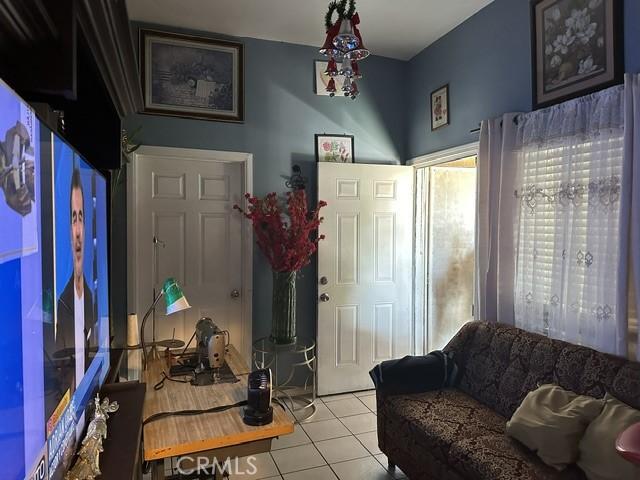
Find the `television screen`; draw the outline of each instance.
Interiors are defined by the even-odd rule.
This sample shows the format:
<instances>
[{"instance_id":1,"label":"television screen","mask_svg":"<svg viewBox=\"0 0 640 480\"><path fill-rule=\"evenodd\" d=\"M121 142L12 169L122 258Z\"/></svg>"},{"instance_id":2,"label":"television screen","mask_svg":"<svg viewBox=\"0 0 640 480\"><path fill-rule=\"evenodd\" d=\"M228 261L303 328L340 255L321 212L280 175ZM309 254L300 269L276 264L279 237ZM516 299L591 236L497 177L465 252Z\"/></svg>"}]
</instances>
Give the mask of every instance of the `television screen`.
<instances>
[{"instance_id":1,"label":"television screen","mask_svg":"<svg viewBox=\"0 0 640 480\"><path fill-rule=\"evenodd\" d=\"M4 328L0 338L0 460L3 470L2 479L61 479L70 466L85 426L85 411L107 374L109 367L108 234L107 227L107 182L101 174L75 152L68 144L39 121L30 107L0 81L0 263L0 316Z\"/></svg>"}]
</instances>

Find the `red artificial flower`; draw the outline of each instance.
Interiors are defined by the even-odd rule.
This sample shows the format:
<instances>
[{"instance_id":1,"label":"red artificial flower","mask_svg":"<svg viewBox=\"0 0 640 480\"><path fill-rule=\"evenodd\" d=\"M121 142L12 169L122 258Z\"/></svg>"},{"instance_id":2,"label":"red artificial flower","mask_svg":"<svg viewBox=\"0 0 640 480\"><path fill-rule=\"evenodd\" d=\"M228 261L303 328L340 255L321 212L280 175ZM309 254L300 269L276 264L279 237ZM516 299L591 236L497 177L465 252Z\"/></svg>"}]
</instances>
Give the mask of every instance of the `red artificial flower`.
<instances>
[{"instance_id":1,"label":"red artificial flower","mask_svg":"<svg viewBox=\"0 0 640 480\"><path fill-rule=\"evenodd\" d=\"M278 198L275 192L270 193L263 198L256 197L245 193L248 205L246 212L239 205L234 205L234 209L240 211L253 225L257 245L266 257L274 271L283 272L292 272L297 271L309 264L312 256L317 250L318 242L324 238L324 234L316 238L317 229L324 218L319 217L319 212L322 207L326 206L326 202L320 200L315 211L308 211L306 194L304 190L297 190L286 194L286 207Z\"/></svg>"}]
</instances>

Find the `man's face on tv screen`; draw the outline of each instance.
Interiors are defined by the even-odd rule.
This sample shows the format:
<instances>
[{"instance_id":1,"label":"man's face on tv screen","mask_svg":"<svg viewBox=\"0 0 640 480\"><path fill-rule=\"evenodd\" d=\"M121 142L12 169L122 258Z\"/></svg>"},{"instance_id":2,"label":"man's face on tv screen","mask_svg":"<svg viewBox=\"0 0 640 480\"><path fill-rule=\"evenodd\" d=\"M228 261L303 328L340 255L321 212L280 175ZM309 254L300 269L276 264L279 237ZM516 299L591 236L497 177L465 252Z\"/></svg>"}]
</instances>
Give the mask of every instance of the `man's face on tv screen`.
<instances>
[{"instance_id":1,"label":"man's face on tv screen","mask_svg":"<svg viewBox=\"0 0 640 480\"><path fill-rule=\"evenodd\" d=\"M84 211L82 190L78 189L72 189L71 206L71 242L73 254L74 270L75 275L79 277L82 273L83 263L84 235Z\"/></svg>"}]
</instances>

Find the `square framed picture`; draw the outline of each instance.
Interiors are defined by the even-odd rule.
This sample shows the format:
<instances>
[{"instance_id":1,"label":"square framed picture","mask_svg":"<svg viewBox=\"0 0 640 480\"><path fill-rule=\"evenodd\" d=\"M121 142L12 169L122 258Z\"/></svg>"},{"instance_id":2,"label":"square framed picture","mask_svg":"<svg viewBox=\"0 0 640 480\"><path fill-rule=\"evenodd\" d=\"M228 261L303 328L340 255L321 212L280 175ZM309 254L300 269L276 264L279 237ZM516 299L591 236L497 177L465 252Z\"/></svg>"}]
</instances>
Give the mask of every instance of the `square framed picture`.
<instances>
[{"instance_id":1,"label":"square framed picture","mask_svg":"<svg viewBox=\"0 0 640 480\"><path fill-rule=\"evenodd\" d=\"M330 96L330 93L326 91L327 85L332 77L324 73L327 68L328 62L319 60L316 60L314 64L315 76L314 89L315 95L326 96ZM342 96L342 90L344 79L343 75L339 75L334 77L336 89L336 96Z\"/></svg>"},{"instance_id":2,"label":"square framed picture","mask_svg":"<svg viewBox=\"0 0 640 480\"><path fill-rule=\"evenodd\" d=\"M243 45L240 43L172 33L140 29L140 68L144 99L144 113L166 115L233 122L242 122L244 118L244 90Z\"/></svg>"},{"instance_id":3,"label":"square framed picture","mask_svg":"<svg viewBox=\"0 0 640 480\"><path fill-rule=\"evenodd\" d=\"M449 109L449 86L448 84L437 89L431 93L431 130L433 131L450 124Z\"/></svg>"},{"instance_id":4,"label":"square framed picture","mask_svg":"<svg viewBox=\"0 0 640 480\"><path fill-rule=\"evenodd\" d=\"M533 109L544 107L599 90L623 81L622 1L617 0L533 0L531 10L533 93Z\"/></svg>"},{"instance_id":5,"label":"square framed picture","mask_svg":"<svg viewBox=\"0 0 640 480\"><path fill-rule=\"evenodd\" d=\"M354 137L351 135L337 135L315 134L315 144L316 158L317 162L346 163L354 163Z\"/></svg>"}]
</instances>

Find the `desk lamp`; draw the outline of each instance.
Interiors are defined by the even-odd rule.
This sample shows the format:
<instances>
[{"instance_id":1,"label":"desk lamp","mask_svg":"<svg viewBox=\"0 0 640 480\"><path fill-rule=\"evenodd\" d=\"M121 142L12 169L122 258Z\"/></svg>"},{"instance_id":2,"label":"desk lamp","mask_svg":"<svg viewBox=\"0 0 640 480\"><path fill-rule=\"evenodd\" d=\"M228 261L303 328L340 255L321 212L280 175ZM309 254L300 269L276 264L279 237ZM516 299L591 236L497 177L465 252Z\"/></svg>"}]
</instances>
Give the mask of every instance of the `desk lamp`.
<instances>
[{"instance_id":1,"label":"desk lamp","mask_svg":"<svg viewBox=\"0 0 640 480\"><path fill-rule=\"evenodd\" d=\"M171 278L167 278L162 288L155 298L152 304L146 313L141 324L140 334L140 338L143 356L143 369L146 370L147 366L147 359L144 338L144 330L146 321L159 301L161 297L165 296L166 306L166 315L171 315L178 312L191 308L182 290L175 279ZM156 348L154 344L152 348Z\"/></svg>"}]
</instances>

